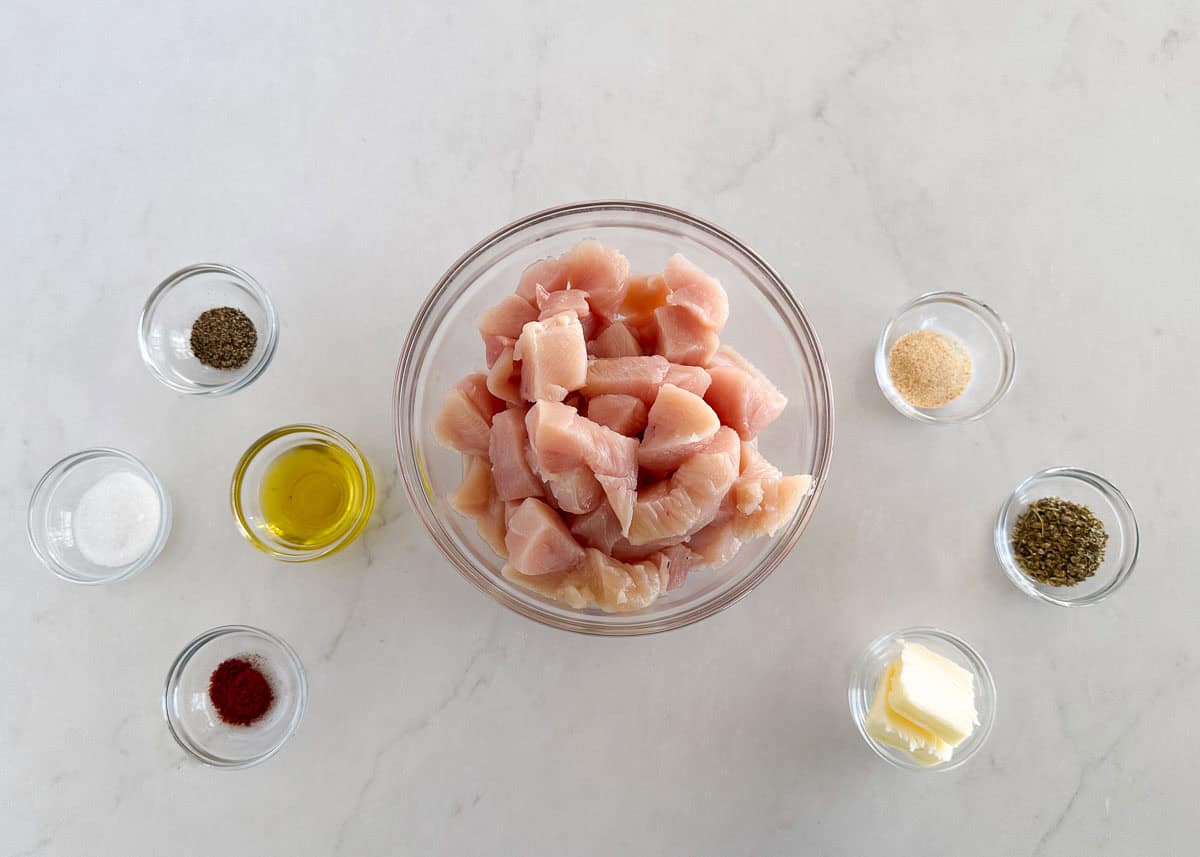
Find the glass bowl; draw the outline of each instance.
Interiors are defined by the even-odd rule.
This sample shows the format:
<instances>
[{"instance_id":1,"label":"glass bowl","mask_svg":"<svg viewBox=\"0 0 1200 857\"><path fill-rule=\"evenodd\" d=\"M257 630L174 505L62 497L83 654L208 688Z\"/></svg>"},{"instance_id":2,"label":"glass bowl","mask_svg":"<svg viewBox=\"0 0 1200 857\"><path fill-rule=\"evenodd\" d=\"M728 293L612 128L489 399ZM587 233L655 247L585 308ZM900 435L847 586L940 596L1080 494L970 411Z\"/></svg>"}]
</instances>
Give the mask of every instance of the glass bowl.
<instances>
[{"instance_id":1,"label":"glass bowl","mask_svg":"<svg viewBox=\"0 0 1200 857\"><path fill-rule=\"evenodd\" d=\"M235 520L242 534L251 544L275 558L287 562L304 562L318 559L335 553L354 541L364 528L373 510L375 498L375 486L372 471L365 457L348 438L329 428L310 424L295 424L278 428L262 436L249 447L237 464L231 484L231 504ZM283 453L306 444L338 448L347 455L352 465L348 517L344 526L329 534L318 543L300 544L290 541L270 525L264 516L261 499L263 481L272 463Z\"/></svg>"},{"instance_id":2,"label":"glass bowl","mask_svg":"<svg viewBox=\"0 0 1200 857\"><path fill-rule=\"evenodd\" d=\"M949 771L964 765L985 744L994 724L996 708L996 690L992 676L985 662L972 647L955 635L933 627L913 627L883 636L868 646L852 669L849 690L849 704L853 720L864 740L878 756L896 767L917 771ZM922 765L904 751L878 741L866 731L866 721L880 676L900 654L903 641L918 643L961 666L973 675L976 694L975 703L980 722L971 735L955 748L950 761L932 766Z\"/></svg>"},{"instance_id":3,"label":"glass bowl","mask_svg":"<svg viewBox=\"0 0 1200 857\"><path fill-rule=\"evenodd\" d=\"M28 511L28 535L33 550L44 565L61 578L70 582L88 585L103 584L125 579L150 565L165 546L171 527L172 516L170 499L162 483L148 467L129 453L109 448L93 448L74 453L55 463L38 482L32 494ZM90 560L76 543L73 521L77 506L88 489L113 473L130 473L142 477L153 489L158 499L158 520L155 537L149 548L136 560L120 566L104 566Z\"/></svg>"},{"instance_id":4,"label":"glass bowl","mask_svg":"<svg viewBox=\"0 0 1200 857\"><path fill-rule=\"evenodd\" d=\"M297 653L281 639L265 631L248 626L230 625L209 630L188 644L171 664L163 693L163 711L169 729L176 742L193 757L208 765L225 768L246 768L260 763L273 756L296 730L305 709L307 688L304 670ZM230 725L221 720L209 697L209 683L212 672L224 661L235 656L250 659L266 674L274 693L274 702L262 719L250 725Z\"/></svg>"},{"instance_id":5,"label":"glass bowl","mask_svg":"<svg viewBox=\"0 0 1200 857\"><path fill-rule=\"evenodd\" d=\"M187 267L172 274L154 289L143 308L139 324L139 344L143 361L158 380L168 387L179 392L198 395L225 395L246 387L263 373L271 361L277 344L279 325L275 309L266 291L248 274L236 268L214 263L202 263ZM248 316L256 328L257 343L251 358L240 368L231 370L217 369L204 365L191 353L190 338L192 324L203 311L219 307L234 307Z\"/></svg>"},{"instance_id":6,"label":"glass bowl","mask_svg":"<svg viewBox=\"0 0 1200 857\"><path fill-rule=\"evenodd\" d=\"M560 629L602 635L646 634L681 627L712 615L746 595L780 565L807 526L826 481L835 427L831 381L818 338L791 290L758 254L718 227L678 210L643 202L605 201L571 204L530 215L485 238L451 266L419 310L401 352L394 391L394 432L402 477L417 513L443 554L475 587L522 615ZM760 449L786 473L812 473L816 485L793 519L773 537L751 541L725 566L692 574L685 585L636 613L606 614L596 609L576 610L520 588L501 577L502 560L478 534L473 521L454 512L444 498L462 479L462 456L437 444L431 427L446 392L464 375L484 369L484 353L474 322L483 311L513 291L522 271L535 261L563 253L584 238L595 238L624 252L635 272L659 271L672 253L679 251L720 280L728 292L732 311L722 338L763 370L791 401L781 417L761 434Z\"/></svg>"},{"instance_id":7,"label":"glass bowl","mask_svg":"<svg viewBox=\"0 0 1200 857\"><path fill-rule=\"evenodd\" d=\"M964 294L955 292L936 292L922 295L902 306L884 328L875 351L874 363L877 382L886 399L903 415L919 422L942 424L961 423L981 418L999 403L1008 392L1014 379L1016 362L1015 346L1008 327L991 307ZM904 399L893 384L888 367L888 358L893 345L904 335L917 330L932 330L952 336L964 345L972 360L972 376L966 389L957 399L940 408L918 408Z\"/></svg>"},{"instance_id":8,"label":"glass bowl","mask_svg":"<svg viewBox=\"0 0 1200 857\"><path fill-rule=\"evenodd\" d=\"M1056 467L1034 474L1019 485L1001 509L994 531L994 546L1001 565L1011 582L1025 594L1047 603L1065 607L1096 604L1109 596L1127 580L1135 566L1139 550L1139 530L1132 508L1122 493L1103 477L1080 468ZM1053 586L1036 581L1025 573L1016 559L1011 546L1011 533L1018 519L1031 502L1046 497L1056 497L1086 506L1102 521L1109 538L1103 562L1094 575L1072 586Z\"/></svg>"}]
</instances>

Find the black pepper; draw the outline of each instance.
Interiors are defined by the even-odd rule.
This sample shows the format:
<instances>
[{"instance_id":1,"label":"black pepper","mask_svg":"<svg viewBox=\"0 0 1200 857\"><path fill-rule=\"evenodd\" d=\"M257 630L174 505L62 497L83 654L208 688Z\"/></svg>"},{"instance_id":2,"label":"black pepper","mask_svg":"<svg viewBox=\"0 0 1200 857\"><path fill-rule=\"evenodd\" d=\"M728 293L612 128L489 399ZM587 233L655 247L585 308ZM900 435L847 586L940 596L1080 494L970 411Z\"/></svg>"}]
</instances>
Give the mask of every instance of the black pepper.
<instances>
[{"instance_id":1,"label":"black pepper","mask_svg":"<svg viewBox=\"0 0 1200 857\"><path fill-rule=\"evenodd\" d=\"M251 319L241 310L231 307L217 307L201 313L192 325L190 337L190 346L195 357L204 365L223 370L235 370L245 365L253 355L257 344L257 331Z\"/></svg>"}]
</instances>

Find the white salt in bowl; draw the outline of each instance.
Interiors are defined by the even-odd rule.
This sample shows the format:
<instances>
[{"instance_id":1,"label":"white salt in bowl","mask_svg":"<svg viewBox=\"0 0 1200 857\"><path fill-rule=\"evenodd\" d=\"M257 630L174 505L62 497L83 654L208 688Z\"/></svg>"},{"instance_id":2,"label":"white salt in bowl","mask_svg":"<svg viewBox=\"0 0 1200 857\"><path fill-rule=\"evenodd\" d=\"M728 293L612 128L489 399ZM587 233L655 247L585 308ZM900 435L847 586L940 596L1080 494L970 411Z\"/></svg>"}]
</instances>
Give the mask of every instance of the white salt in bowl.
<instances>
[{"instance_id":1,"label":"white salt in bowl","mask_svg":"<svg viewBox=\"0 0 1200 857\"><path fill-rule=\"evenodd\" d=\"M961 638L934 627L913 627L885 635L869 645L852 668L849 689L849 705L854 722L863 739L879 758L899 768L915 771L948 771L962 766L982 748L990 734L996 716L996 688L990 671L981 656ZM879 678L901 652L903 642L919 643L938 655L942 655L969 672L974 680L976 708L980 722L973 732L955 749L952 758L947 762L931 766L920 765L909 753L878 741L866 731L866 722Z\"/></svg>"},{"instance_id":2,"label":"white salt in bowl","mask_svg":"<svg viewBox=\"0 0 1200 857\"><path fill-rule=\"evenodd\" d=\"M834 432L832 385L820 343L795 294L777 273L749 247L719 227L681 211L647 202L603 201L571 204L528 215L480 241L448 269L418 312L401 352L394 393L394 432L402 477L415 510L446 559L475 587L516 612L558 629L598 635L639 635L679 628L705 618L737 602L780 566L807 526L827 480ZM484 352L474 321L486 310L514 291L521 273L535 261L565 253L579 241L591 238L618 249L630 260L633 273L660 271L671 254L679 252L721 281L729 296L731 314L721 338L761 369L790 400L786 410L760 437L761 452L787 474L812 474L815 485L792 520L771 537L748 541L730 562L721 567L693 572L684 586L667 593L644 610L610 615L597 609L578 610L523 589L501 576L503 561L477 532L474 522L451 509L445 498L462 479L462 455L438 445L431 426L447 391L465 375L485 369Z\"/></svg>"},{"instance_id":3,"label":"white salt in bowl","mask_svg":"<svg viewBox=\"0 0 1200 857\"><path fill-rule=\"evenodd\" d=\"M61 578L70 582L87 585L104 584L126 579L150 565L162 550L170 532L172 518L170 498L163 485L150 468L129 453L109 448L92 448L75 453L55 463L38 482L33 492L28 509L28 536L34 552L45 566ZM77 543L74 524L75 511L83 495L101 480L114 473L129 473L141 478L153 489L158 521L154 539L139 557L121 565L108 566L95 563L81 551Z\"/></svg>"},{"instance_id":4,"label":"white salt in bowl","mask_svg":"<svg viewBox=\"0 0 1200 857\"><path fill-rule=\"evenodd\" d=\"M1003 399L1011 387L1015 376L1016 360L1015 346L1008 327L998 314L985 303L958 292L936 292L922 295L900 307L884 328L875 349L874 366L878 384L885 398L899 412L910 419L929 424L956 424L975 420L984 416ZM972 375L966 390L956 399L940 408L920 408L909 403L894 386L888 367L888 359L892 348L902 336L920 330L930 330L951 336L961 342L971 357Z\"/></svg>"}]
</instances>

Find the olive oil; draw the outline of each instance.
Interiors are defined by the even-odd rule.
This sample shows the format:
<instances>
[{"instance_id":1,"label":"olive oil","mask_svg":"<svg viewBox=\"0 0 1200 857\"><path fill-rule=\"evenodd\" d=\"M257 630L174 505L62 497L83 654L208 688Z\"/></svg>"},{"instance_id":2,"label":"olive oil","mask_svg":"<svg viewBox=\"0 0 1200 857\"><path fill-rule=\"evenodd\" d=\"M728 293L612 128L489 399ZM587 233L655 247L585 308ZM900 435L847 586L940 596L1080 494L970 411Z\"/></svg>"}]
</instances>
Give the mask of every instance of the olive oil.
<instances>
[{"instance_id":1,"label":"olive oil","mask_svg":"<svg viewBox=\"0 0 1200 857\"><path fill-rule=\"evenodd\" d=\"M294 547L317 548L331 544L353 526L363 501L363 481L355 462L347 452L334 445L322 442L307 442L284 451L268 465L261 484L260 503L264 523L279 540Z\"/></svg>"}]
</instances>

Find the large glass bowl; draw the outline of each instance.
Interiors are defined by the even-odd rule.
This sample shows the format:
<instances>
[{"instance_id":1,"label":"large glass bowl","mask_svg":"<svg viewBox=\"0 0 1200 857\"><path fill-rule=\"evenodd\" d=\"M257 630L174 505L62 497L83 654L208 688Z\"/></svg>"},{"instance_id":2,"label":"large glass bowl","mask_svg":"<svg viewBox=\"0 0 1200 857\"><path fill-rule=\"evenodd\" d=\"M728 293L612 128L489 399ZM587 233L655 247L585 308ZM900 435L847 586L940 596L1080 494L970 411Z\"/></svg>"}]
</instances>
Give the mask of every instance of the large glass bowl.
<instances>
[{"instance_id":1,"label":"large glass bowl","mask_svg":"<svg viewBox=\"0 0 1200 857\"><path fill-rule=\"evenodd\" d=\"M520 614L557 628L600 635L628 635L652 633L681 627L715 614L748 593L780 565L807 525L827 479L834 429L832 389L820 343L795 296L772 268L752 250L718 227L686 213L660 205L628 201L603 201L572 204L532 214L483 239L450 267L419 310L400 356L394 392L394 431L402 476L414 507L442 553L474 586ZM474 321L486 309L513 292L522 271L536 260L561 254L588 237L620 249L630 260L633 273L660 271L670 255L678 251L719 279L729 293L731 315L722 338L765 372L790 399L786 411L760 436L760 449L786 473L812 473L816 485L793 520L773 537L748 542L732 561L721 568L693 572L685 585L638 612L619 614L573 609L515 586L500 575L503 561L477 533L474 521L456 513L444 499L462 480L462 456L437 444L431 428L446 391L465 374L485 370L484 352Z\"/></svg>"}]
</instances>

